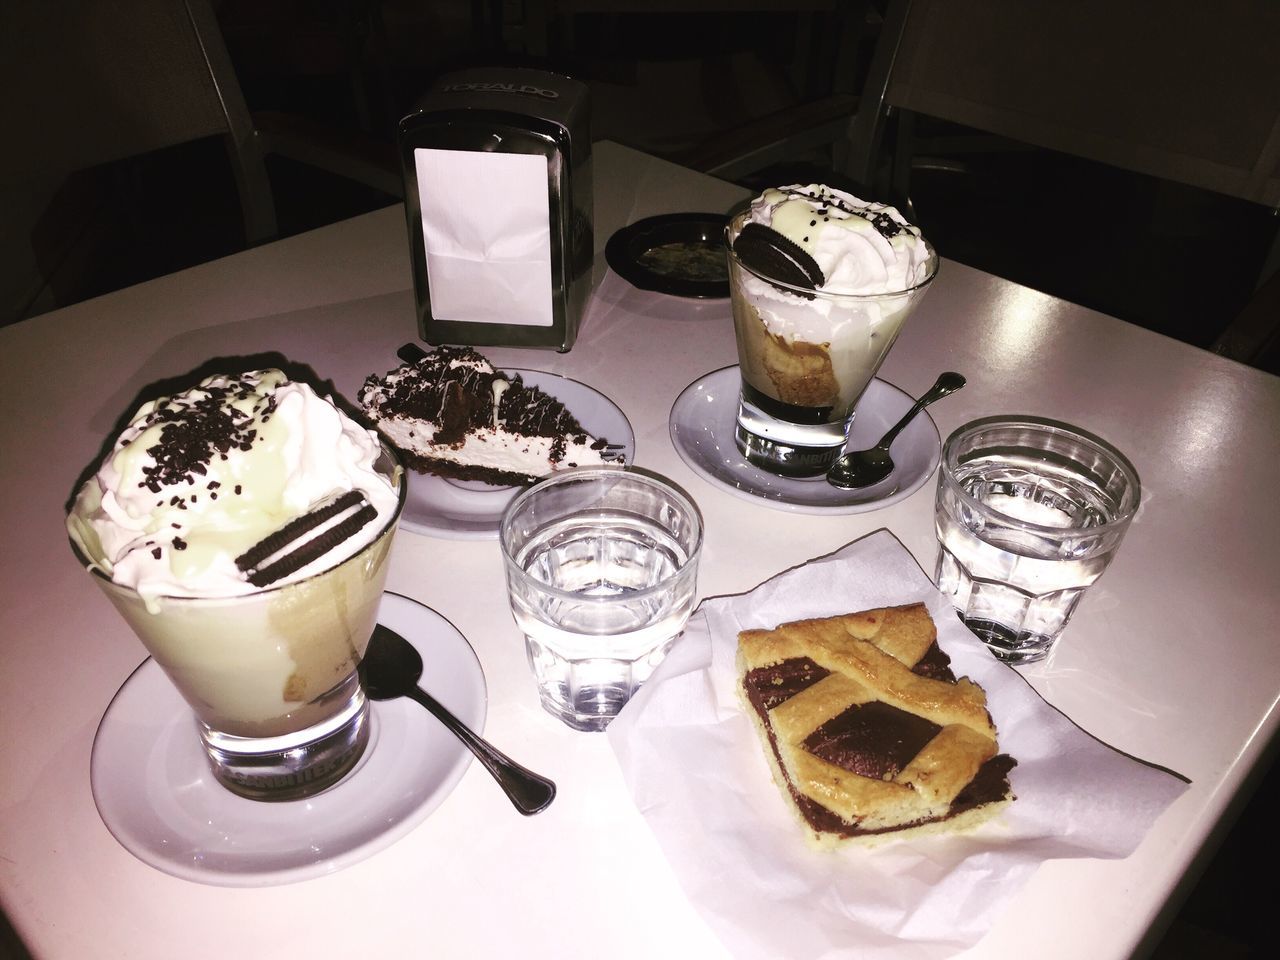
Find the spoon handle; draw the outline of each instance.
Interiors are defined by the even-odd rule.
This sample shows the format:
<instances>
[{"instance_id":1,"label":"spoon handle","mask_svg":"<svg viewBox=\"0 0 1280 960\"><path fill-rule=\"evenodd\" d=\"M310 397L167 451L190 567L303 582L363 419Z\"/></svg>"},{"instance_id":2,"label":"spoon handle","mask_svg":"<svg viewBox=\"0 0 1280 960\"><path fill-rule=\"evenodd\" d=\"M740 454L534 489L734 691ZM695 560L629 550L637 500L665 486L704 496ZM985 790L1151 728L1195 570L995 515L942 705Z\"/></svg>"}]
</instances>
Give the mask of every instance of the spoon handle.
<instances>
[{"instance_id":1,"label":"spoon handle","mask_svg":"<svg viewBox=\"0 0 1280 960\"><path fill-rule=\"evenodd\" d=\"M908 411L884 436L878 445L887 451L896 437L923 408L963 387L967 381L961 374L953 372L944 372L937 379L932 387L916 401Z\"/></svg>"},{"instance_id":2,"label":"spoon handle","mask_svg":"<svg viewBox=\"0 0 1280 960\"><path fill-rule=\"evenodd\" d=\"M492 774L519 812L527 816L538 813L550 805L556 794L556 786L554 782L531 771L512 760L474 733L428 693L420 688L415 688L409 694L429 711L456 736Z\"/></svg>"}]
</instances>

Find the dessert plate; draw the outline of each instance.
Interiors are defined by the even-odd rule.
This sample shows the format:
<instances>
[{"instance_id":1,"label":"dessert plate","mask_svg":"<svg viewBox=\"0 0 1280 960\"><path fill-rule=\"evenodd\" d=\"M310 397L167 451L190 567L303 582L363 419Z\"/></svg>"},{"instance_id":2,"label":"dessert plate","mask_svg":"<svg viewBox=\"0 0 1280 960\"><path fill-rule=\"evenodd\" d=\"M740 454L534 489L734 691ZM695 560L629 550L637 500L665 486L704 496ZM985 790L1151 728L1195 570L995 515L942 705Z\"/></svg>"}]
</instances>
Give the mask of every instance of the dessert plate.
<instances>
[{"instance_id":1,"label":"dessert plate","mask_svg":"<svg viewBox=\"0 0 1280 960\"><path fill-rule=\"evenodd\" d=\"M708 481L741 498L783 510L814 514L851 514L882 508L908 497L929 479L940 461L940 437L936 426L926 410L917 415L898 437L892 448L895 470L882 482L862 489L846 490L829 485L823 477L796 479L776 476L748 462L737 448L734 437L740 382L739 368L735 365L711 372L687 386L674 403L668 427L676 451L689 467ZM883 434L914 404L914 398L878 377L872 381L858 404L847 448L861 449L875 445Z\"/></svg>"},{"instance_id":2,"label":"dessert plate","mask_svg":"<svg viewBox=\"0 0 1280 960\"><path fill-rule=\"evenodd\" d=\"M499 520L506 506L522 488L517 486L495 486L478 482L449 480L434 475L408 471L409 483L406 502L401 519L401 527L414 532L453 539L497 539ZM559 400L592 435L622 446L621 462L630 464L634 458L634 433L624 413L607 397L587 385L553 373L522 369L511 369L503 372L521 375L526 384L536 386Z\"/></svg>"},{"instance_id":3,"label":"dessert plate","mask_svg":"<svg viewBox=\"0 0 1280 960\"><path fill-rule=\"evenodd\" d=\"M208 768L190 710L160 668L149 658L128 678L107 709L94 740L91 762L92 793L101 817L115 838L139 859L164 872L199 883L244 887L282 884L329 874L374 854L407 834L445 800L464 772L472 756L454 736L409 699L371 703L371 743L354 770L334 787L302 801L269 803L240 798L217 784ZM475 731L482 731L488 697L481 667L467 640L439 614L405 597L386 593L377 619L406 637L425 655L422 685Z\"/></svg>"},{"instance_id":4,"label":"dessert plate","mask_svg":"<svg viewBox=\"0 0 1280 960\"><path fill-rule=\"evenodd\" d=\"M729 296L728 269L724 246L725 215L708 213L675 213L645 218L616 231L607 242L605 252L608 265L624 279L639 289L685 298L725 298Z\"/></svg>"}]
</instances>

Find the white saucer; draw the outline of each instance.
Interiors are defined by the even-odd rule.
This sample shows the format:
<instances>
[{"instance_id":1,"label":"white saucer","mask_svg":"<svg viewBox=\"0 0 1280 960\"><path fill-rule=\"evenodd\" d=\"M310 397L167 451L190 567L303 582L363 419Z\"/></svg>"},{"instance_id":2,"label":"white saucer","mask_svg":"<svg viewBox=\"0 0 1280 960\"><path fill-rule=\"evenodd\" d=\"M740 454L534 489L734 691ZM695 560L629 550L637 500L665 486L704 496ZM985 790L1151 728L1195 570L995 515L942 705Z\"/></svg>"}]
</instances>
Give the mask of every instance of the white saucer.
<instances>
[{"instance_id":1,"label":"white saucer","mask_svg":"<svg viewBox=\"0 0 1280 960\"><path fill-rule=\"evenodd\" d=\"M668 427L676 451L689 467L708 481L745 500L793 512L812 514L851 514L882 508L908 497L929 479L940 462L940 437L936 426L925 410L918 414L896 439L891 450L896 467L888 478L870 487L848 491L829 485L823 477L799 479L779 477L749 463L737 448L734 437L740 386L739 368L735 365L711 372L689 385L674 402ZM871 447L914 404L914 398L878 377L872 381L858 404L847 448L856 450Z\"/></svg>"},{"instance_id":2,"label":"white saucer","mask_svg":"<svg viewBox=\"0 0 1280 960\"><path fill-rule=\"evenodd\" d=\"M407 498L400 526L414 532L453 539L496 539L501 516L506 506L521 488L516 486L497 486L471 481L458 481L410 471ZM631 463L634 458L634 433L625 415L610 399L587 385L553 373L515 368L505 372L521 375L526 385L535 386L560 400L590 434L622 446L623 463Z\"/></svg>"},{"instance_id":3,"label":"white saucer","mask_svg":"<svg viewBox=\"0 0 1280 960\"><path fill-rule=\"evenodd\" d=\"M125 682L103 716L93 747L90 772L94 799L106 827L126 849L154 868L191 881L219 886L262 886L287 883L329 874L369 856L403 837L443 802L464 773L472 754L418 704L407 699L371 703L371 740L355 770L331 789L305 800L275 803L253 801L231 794L212 778L190 710L159 667L149 658ZM423 655L425 667L421 685L479 734L485 720L487 696L482 668L465 638L439 614L405 597L388 593L382 599L378 620L406 637Z\"/></svg>"}]
</instances>

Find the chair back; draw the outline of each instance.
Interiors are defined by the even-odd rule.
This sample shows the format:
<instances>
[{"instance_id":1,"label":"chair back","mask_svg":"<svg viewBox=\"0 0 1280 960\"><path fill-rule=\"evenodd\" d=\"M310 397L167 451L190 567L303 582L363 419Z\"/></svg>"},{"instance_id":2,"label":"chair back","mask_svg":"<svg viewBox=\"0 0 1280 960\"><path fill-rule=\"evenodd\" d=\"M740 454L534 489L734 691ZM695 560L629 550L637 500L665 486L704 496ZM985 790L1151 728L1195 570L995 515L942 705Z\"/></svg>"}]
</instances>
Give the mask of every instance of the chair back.
<instances>
[{"instance_id":1,"label":"chair back","mask_svg":"<svg viewBox=\"0 0 1280 960\"><path fill-rule=\"evenodd\" d=\"M274 209L252 122L208 0L7 0L0 58L7 96L8 129L17 136L0 155L0 180L17 182L29 177L72 172L215 135L224 136L241 193L250 243L275 234Z\"/></svg>"},{"instance_id":2,"label":"chair back","mask_svg":"<svg viewBox=\"0 0 1280 960\"><path fill-rule=\"evenodd\" d=\"M1268 0L1167 0L1158 5L1098 0L891 0L867 92L881 101L881 109L862 111L854 123L847 172L861 182L870 182L886 107L912 111L1025 143L1280 208L1280 79L1275 52L1280 48L1280 5Z\"/></svg>"}]
</instances>

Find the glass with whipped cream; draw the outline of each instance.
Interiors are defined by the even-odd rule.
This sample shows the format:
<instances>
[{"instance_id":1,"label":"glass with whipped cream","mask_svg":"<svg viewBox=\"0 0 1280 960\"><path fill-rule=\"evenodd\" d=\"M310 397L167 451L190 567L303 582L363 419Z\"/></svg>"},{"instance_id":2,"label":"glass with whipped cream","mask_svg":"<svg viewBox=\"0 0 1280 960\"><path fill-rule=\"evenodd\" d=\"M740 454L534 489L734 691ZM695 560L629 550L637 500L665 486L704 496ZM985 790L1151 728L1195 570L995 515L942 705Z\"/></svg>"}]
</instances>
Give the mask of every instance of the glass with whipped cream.
<instances>
[{"instance_id":1,"label":"glass with whipped cream","mask_svg":"<svg viewBox=\"0 0 1280 960\"><path fill-rule=\"evenodd\" d=\"M920 232L889 205L865 202L844 191L816 184L768 188L726 226L732 309L742 381L735 440L747 460L773 473L798 477L823 475L843 451L860 397L872 381L907 319L937 274L939 257Z\"/></svg>"},{"instance_id":2,"label":"glass with whipped cream","mask_svg":"<svg viewBox=\"0 0 1280 960\"><path fill-rule=\"evenodd\" d=\"M289 380L277 369L208 378L191 390L144 404L79 491L66 520L74 552L190 706L215 780L241 796L259 800L294 800L317 793L337 782L356 765L369 740L368 706L356 672L374 626L406 488L398 458L386 445L306 384Z\"/></svg>"}]
</instances>

